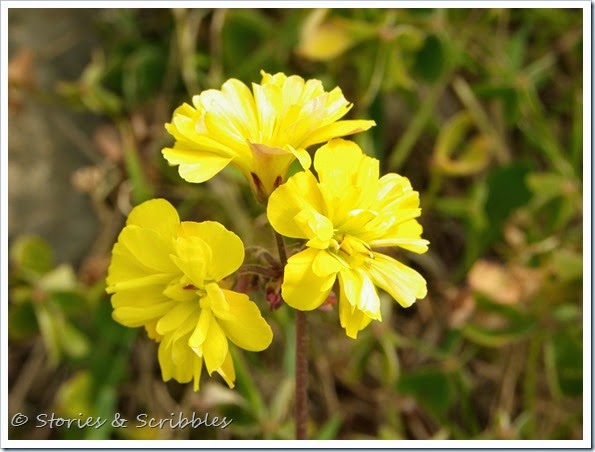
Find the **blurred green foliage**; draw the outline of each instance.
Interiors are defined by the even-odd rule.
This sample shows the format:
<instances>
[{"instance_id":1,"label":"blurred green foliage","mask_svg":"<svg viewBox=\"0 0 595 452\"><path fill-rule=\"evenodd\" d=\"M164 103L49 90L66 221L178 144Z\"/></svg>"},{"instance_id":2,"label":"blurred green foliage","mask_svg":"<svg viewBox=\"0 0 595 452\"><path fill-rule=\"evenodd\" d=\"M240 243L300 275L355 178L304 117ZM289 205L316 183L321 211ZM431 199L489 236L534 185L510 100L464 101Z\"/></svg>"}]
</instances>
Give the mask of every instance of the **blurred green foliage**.
<instances>
[{"instance_id":1,"label":"blurred green foliage","mask_svg":"<svg viewBox=\"0 0 595 452\"><path fill-rule=\"evenodd\" d=\"M130 207L156 195L175 201L183 218L219 220L239 234L248 245L271 245L271 235L242 178L229 169L207 184L187 185L161 158L160 149L171 141L163 128L174 108L206 88L218 88L231 76L247 83L260 81L260 69L321 79L327 89L339 85L355 107L349 116L376 120L375 129L353 137L368 153L380 159L383 170L404 173L421 195L424 236L432 242L428 254L402 257L428 278L429 297L405 311L385 297L383 321L366 329L355 342L343 336L334 311L310 313L311 401L310 437L322 439L576 439L582 437L583 338L582 321L582 83L582 10L572 9L367 9L323 10L295 9L99 10L96 22L100 42L79 79L62 82L55 90L64 106L97 113L117 137L111 152L97 150L118 182L106 191L99 184L87 190L107 214L101 219L110 239L92 257L100 270L53 264L52 251L41 237L14 238L10 253L9 335L11 348L11 411L55 412L66 418L82 414L111 419L117 411L130 420L140 413L164 419L174 412L218 413L234 420L227 429L161 430L143 428L59 429L47 433L48 438L290 439L293 434L293 313L286 308L264 313L276 333L272 348L260 354L235 353L237 387L231 391L217 378L204 382L199 394L181 384L161 382L154 346L143 335L114 323L102 276L116 233ZM251 295L266 312L265 296L258 290ZM31 430L11 429L12 438L27 438Z\"/></svg>"}]
</instances>

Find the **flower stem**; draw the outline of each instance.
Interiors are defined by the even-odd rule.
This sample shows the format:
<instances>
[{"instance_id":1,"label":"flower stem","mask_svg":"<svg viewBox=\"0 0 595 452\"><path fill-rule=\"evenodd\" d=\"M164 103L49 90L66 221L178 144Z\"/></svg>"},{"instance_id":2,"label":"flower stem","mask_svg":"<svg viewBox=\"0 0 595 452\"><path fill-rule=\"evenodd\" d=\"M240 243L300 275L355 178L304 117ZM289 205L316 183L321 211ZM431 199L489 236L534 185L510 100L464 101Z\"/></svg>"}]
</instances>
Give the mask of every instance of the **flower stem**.
<instances>
[{"instance_id":1,"label":"flower stem","mask_svg":"<svg viewBox=\"0 0 595 452\"><path fill-rule=\"evenodd\" d=\"M295 403L295 415L296 439L307 439L308 409L308 399L307 395L308 389L308 368L307 345L308 340L307 333L307 321L305 312L296 310L296 359L295 380L296 384Z\"/></svg>"},{"instance_id":2,"label":"flower stem","mask_svg":"<svg viewBox=\"0 0 595 452\"><path fill-rule=\"evenodd\" d=\"M281 235L275 231L275 235L276 243L278 250L280 262L283 268L284 268L287 263L287 253L282 235Z\"/></svg>"},{"instance_id":3,"label":"flower stem","mask_svg":"<svg viewBox=\"0 0 595 452\"><path fill-rule=\"evenodd\" d=\"M256 264L244 264L238 269L237 274L252 274L272 278L276 278L280 276L279 269L264 266Z\"/></svg>"},{"instance_id":4,"label":"flower stem","mask_svg":"<svg viewBox=\"0 0 595 452\"><path fill-rule=\"evenodd\" d=\"M307 439L308 409L308 363L307 348L308 344L307 329L307 320L304 312L299 310L295 310L296 328L296 355L295 378L295 417L296 439ZM282 236L275 231L275 237L282 268L285 268L287 261L287 254L284 242Z\"/></svg>"}]
</instances>

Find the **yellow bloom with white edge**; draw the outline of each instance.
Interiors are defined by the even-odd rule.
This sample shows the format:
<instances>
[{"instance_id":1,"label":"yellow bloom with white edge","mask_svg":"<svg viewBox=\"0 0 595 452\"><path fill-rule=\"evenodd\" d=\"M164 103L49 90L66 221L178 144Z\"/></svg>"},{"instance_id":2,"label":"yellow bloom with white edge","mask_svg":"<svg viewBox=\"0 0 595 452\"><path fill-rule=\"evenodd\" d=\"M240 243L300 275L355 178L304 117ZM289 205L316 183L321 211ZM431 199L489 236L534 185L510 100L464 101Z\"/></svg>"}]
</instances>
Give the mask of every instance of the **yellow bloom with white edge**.
<instances>
[{"instance_id":1,"label":"yellow bloom with white edge","mask_svg":"<svg viewBox=\"0 0 595 452\"><path fill-rule=\"evenodd\" d=\"M297 158L305 170L310 167L311 159L306 150L309 146L369 129L375 122L367 120L340 120L352 107L338 87L329 92L325 91L320 81L313 79L306 81L297 75L287 76L282 73L272 75L262 71L262 84L252 84L252 91L238 79L230 79L223 84L221 90L209 89L192 98L193 106L185 103L175 110L171 123L166 124L166 129L176 140L173 148L163 148L163 155L170 165L179 165L179 175L188 182L203 182L211 178L231 163L242 171L258 199L264 202L273 190L284 181L289 165Z\"/></svg>"},{"instance_id":2,"label":"yellow bloom with white edge","mask_svg":"<svg viewBox=\"0 0 595 452\"><path fill-rule=\"evenodd\" d=\"M173 378L181 383L194 382L194 391L198 390L203 361L210 375L217 371L232 388L234 384L235 372L227 340L241 348L251 351L260 351L268 347L272 340L272 332L255 303L249 300L248 296L224 288L223 279L237 270L244 260L244 247L239 237L217 222L207 221L199 223L187 221L181 222L174 207L164 199L154 199L137 206L132 210L113 250L107 278L107 292L112 294L113 319L128 327L145 327L150 337L159 342L158 357L164 382Z\"/></svg>"},{"instance_id":3,"label":"yellow bloom with white edge","mask_svg":"<svg viewBox=\"0 0 595 452\"><path fill-rule=\"evenodd\" d=\"M380 301L375 285L382 288L403 306L407 307L426 295L426 282L419 273L391 257L374 250L375 248L398 247L418 253L427 251L429 242L421 238L422 228L416 219L421 213L418 193L413 191L409 179L393 173L379 177L379 160L364 155L356 143L336 138L318 149L314 157L314 165L319 180L309 171L299 172L274 191L269 199L267 215L273 228L284 236L306 239L306 249L290 257L286 266L282 288L282 296L289 305L300 310L312 310L322 305L328 296L337 278L340 286L339 311L341 325L352 338L373 320L381 320Z\"/></svg>"}]
</instances>

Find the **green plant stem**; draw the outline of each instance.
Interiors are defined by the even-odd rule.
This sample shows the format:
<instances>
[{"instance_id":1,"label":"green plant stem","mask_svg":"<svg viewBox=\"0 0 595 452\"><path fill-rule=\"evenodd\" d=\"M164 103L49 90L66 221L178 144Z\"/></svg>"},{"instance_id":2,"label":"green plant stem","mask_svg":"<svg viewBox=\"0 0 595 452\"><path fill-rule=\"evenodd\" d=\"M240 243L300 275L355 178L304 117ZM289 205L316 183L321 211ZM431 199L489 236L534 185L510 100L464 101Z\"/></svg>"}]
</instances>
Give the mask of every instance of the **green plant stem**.
<instances>
[{"instance_id":1,"label":"green plant stem","mask_svg":"<svg viewBox=\"0 0 595 452\"><path fill-rule=\"evenodd\" d=\"M296 343L295 390L295 422L296 440L307 439L308 409L308 362L307 349L308 345L307 328L307 320L304 311L295 310L296 331L296 335L295 339ZM284 269L287 263L287 254L283 237L275 231L275 237L282 269Z\"/></svg>"},{"instance_id":2,"label":"green plant stem","mask_svg":"<svg viewBox=\"0 0 595 452\"><path fill-rule=\"evenodd\" d=\"M152 197L152 188L146 177L136 144L135 139L129 119L123 119L118 122L118 126L121 137L125 165L131 185L132 193L132 201L136 206Z\"/></svg>"},{"instance_id":3,"label":"green plant stem","mask_svg":"<svg viewBox=\"0 0 595 452\"><path fill-rule=\"evenodd\" d=\"M447 86L450 79L450 73L430 88L417 113L400 139L393 148L388 159L388 169L392 171L398 170L408 157L430 118L437 103Z\"/></svg>"}]
</instances>

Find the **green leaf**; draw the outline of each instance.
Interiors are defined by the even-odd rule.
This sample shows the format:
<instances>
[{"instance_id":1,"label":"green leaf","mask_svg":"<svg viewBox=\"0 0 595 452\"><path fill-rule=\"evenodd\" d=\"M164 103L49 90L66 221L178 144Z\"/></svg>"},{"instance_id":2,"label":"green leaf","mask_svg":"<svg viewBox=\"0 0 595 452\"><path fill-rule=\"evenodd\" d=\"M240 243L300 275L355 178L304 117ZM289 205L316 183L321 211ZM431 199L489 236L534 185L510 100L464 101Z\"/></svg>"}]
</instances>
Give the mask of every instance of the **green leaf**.
<instances>
[{"instance_id":1,"label":"green leaf","mask_svg":"<svg viewBox=\"0 0 595 452\"><path fill-rule=\"evenodd\" d=\"M490 98L494 98L500 101L503 107L503 120L510 125L515 124L518 118L519 112L519 95L512 81L509 83L492 83L478 84L473 87L473 90L478 97Z\"/></svg>"},{"instance_id":2,"label":"green leaf","mask_svg":"<svg viewBox=\"0 0 595 452\"><path fill-rule=\"evenodd\" d=\"M67 264L62 264L44 275L38 282L37 287L38 287L45 292L60 291L68 291L77 287L77 279L71 265Z\"/></svg>"},{"instance_id":3,"label":"green leaf","mask_svg":"<svg viewBox=\"0 0 595 452\"><path fill-rule=\"evenodd\" d=\"M570 184L572 184L572 180L567 177L555 172L533 172L529 174L528 173L526 182L528 187L533 193L537 197L545 199L550 199L555 197L564 195L564 188Z\"/></svg>"},{"instance_id":4,"label":"green leaf","mask_svg":"<svg viewBox=\"0 0 595 452\"><path fill-rule=\"evenodd\" d=\"M438 36L432 34L426 37L423 45L417 55L413 70L413 74L424 81L430 83L435 83L443 75L446 70L447 64L447 58L444 44Z\"/></svg>"},{"instance_id":5,"label":"green leaf","mask_svg":"<svg viewBox=\"0 0 595 452\"><path fill-rule=\"evenodd\" d=\"M277 386L274 397L270 405L270 411L269 420L280 424L284 420L287 418L288 414L291 414L291 409L293 400L295 393L295 379L292 377L285 377Z\"/></svg>"},{"instance_id":6,"label":"green leaf","mask_svg":"<svg viewBox=\"0 0 595 452\"><path fill-rule=\"evenodd\" d=\"M57 392L55 399L55 407L57 412L63 417L72 418L78 417L80 412L88 416L96 417L93 409L91 397L93 390L93 382L90 373L86 370L80 370L62 384Z\"/></svg>"},{"instance_id":7,"label":"green leaf","mask_svg":"<svg viewBox=\"0 0 595 452\"><path fill-rule=\"evenodd\" d=\"M241 351L237 350L233 350L232 354L236 373L236 388L244 397L247 401L250 407L249 413L256 419L264 419L266 412L266 405L258 388L247 368L245 360Z\"/></svg>"},{"instance_id":8,"label":"green leaf","mask_svg":"<svg viewBox=\"0 0 595 452\"><path fill-rule=\"evenodd\" d=\"M49 295L51 300L65 315L69 317L77 315L84 314L89 307L87 300L81 292L75 290L63 291L54 291Z\"/></svg>"},{"instance_id":9,"label":"green leaf","mask_svg":"<svg viewBox=\"0 0 595 452\"><path fill-rule=\"evenodd\" d=\"M144 103L153 98L161 85L165 72L166 59L163 50L155 46L146 45L141 47L133 53L127 57L124 67L122 85L124 98L128 107L132 107L136 105Z\"/></svg>"},{"instance_id":10,"label":"green leaf","mask_svg":"<svg viewBox=\"0 0 595 452\"><path fill-rule=\"evenodd\" d=\"M320 440L330 440L335 439L341 427L343 421L341 415L336 413L329 419L324 423L316 434L313 439Z\"/></svg>"},{"instance_id":11,"label":"green leaf","mask_svg":"<svg viewBox=\"0 0 595 452\"><path fill-rule=\"evenodd\" d=\"M440 369L427 369L402 374L397 383L397 390L401 393L413 396L418 402L440 418L444 417L454 400L454 389L449 375Z\"/></svg>"},{"instance_id":12,"label":"green leaf","mask_svg":"<svg viewBox=\"0 0 595 452\"><path fill-rule=\"evenodd\" d=\"M303 24L301 31L301 38L296 52L305 58L317 61L328 61L336 59L353 47L360 43L377 35L379 26L367 22L337 16L327 17L328 9L316 9L311 11Z\"/></svg>"},{"instance_id":13,"label":"green leaf","mask_svg":"<svg viewBox=\"0 0 595 452\"><path fill-rule=\"evenodd\" d=\"M27 339L39 333L39 329L33 306L31 303L21 303L17 305L10 304L8 311L8 334L10 339L16 341Z\"/></svg>"},{"instance_id":14,"label":"green leaf","mask_svg":"<svg viewBox=\"0 0 595 452\"><path fill-rule=\"evenodd\" d=\"M526 184L526 176L530 173L532 164L525 162L516 162L504 167L496 168L489 173L485 186L486 186L487 192L484 206L484 210L487 217L486 230L481 232L481 249L485 249L501 237L503 226L512 212L516 209L528 203L531 198L531 193Z\"/></svg>"},{"instance_id":15,"label":"green leaf","mask_svg":"<svg viewBox=\"0 0 595 452\"><path fill-rule=\"evenodd\" d=\"M563 394L570 396L581 396L583 389L583 365L582 358L583 354L582 345L578 334L573 334L574 332L559 331L555 333L552 339L554 354L554 359L559 386Z\"/></svg>"},{"instance_id":16,"label":"green leaf","mask_svg":"<svg viewBox=\"0 0 595 452\"><path fill-rule=\"evenodd\" d=\"M50 312L47 305L43 304L35 304L35 312L40 329L48 354L50 365L55 366L58 364L61 353L61 348L60 333L62 320L54 311Z\"/></svg>"},{"instance_id":17,"label":"green leaf","mask_svg":"<svg viewBox=\"0 0 595 452\"><path fill-rule=\"evenodd\" d=\"M268 39L273 31L272 25L260 11L248 9L240 9L238 10L230 10L226 13L226 17L220 37L221 41L223 61L225 68L233 68L234 76L245 82L260 81L260 75L255 65L254 56L263 61L255 61L262 67L271 61L271 50L262 55L261 51L276 41Z\"/></svg>"},{"instance_id":18,"label":"green leaf","mask_svg":"<svg viewBox=\"0 0 595 452\"><path fill-rule=\"evenodd\" d=\"M473 125L473 118L468 112L464 111L452 117L441 129L435 144L434 153L436 168L447 175L456 176L466 176L474 174L484 169L488 165L490 154L490 141L484 135L477 135L471 138L466 138Z\"/></svg>"},{"instance_id":19,"label":"green leaf","mask_svg":"<svg viewBox=\"0 0 595 452\"><path fill-rule=\"evenodd\" d=\"M511 73L511 75L516 75L522 68L525 58L528 34L527 28L523 28L513 35L512 38L506 41L505 52Z\"/></svg>"},{"instance_id":20,"label":"green leaf","mask_svg":"<svg viewBox=\"0 0 595 452\"><path fill-rule=\"evenodd\" d=\"M572 281L582 279L583 275L583 256L579 253L563 248L562 249L554 250L551 257L551 263L554 272L562 281Z\"/></svg>"},{"instance_id":21,"label":"green leaf","mask_svg":"<svg viewBox=\"0 0 595 452\"><path fill-rule=\"evenodd\" d=\"M461 329L461 333L469 340L480 345L491 347L500 347L504 345L516 342L523 339L535 329L536 325L535 319L528 315L511 306L493 302L488 300L481 296L477 296L476 299L479 312L479 315L489 316L494 319L498 319L498 327L494 327L473 323L468 323Z\"/></svg>"},{"instance_id":22,"label":"green leaf","mask_svg":"<svg viewBox=\"0 0 595 452\"><path fill-rule=\"evenodd\" d=\"M91 348L89 340L85 335L69 323L65 322L60 331L60 339L62 348L67 355L73 358L80 358L86 356Z\"/></svg>"},{"instance_id":23,"label":"green leaf","mask_svg":"<svg viewBox=\"0 0 595 452\"><path fill-rule=\"evenodd\" d=\"M103 426L97 429L85 429L85 439L92 440L102 440L109 439L113 429L110 421L114 419L115 414L117 411L117 403L118 399L116 389L113 385L102 385L100 389L93 392L94 398L93 402L94 406L93 414L95 418L99 417L108 420Z\"/></svg>"},{"instance_id":24,"label":"green leaf","mask_svg":"<svg viewBox=\"0 0 595 452\"><path fill-rule=\"evenodd\" d=\"M11 265L15 266L17 271L23 274L26 279L36 279L51 270L54 264L54 258L52 249L46 241L40 237L31 235L23 235L16 239L12 245L10 251L10 257Z\"/></svg>"}]
</instances>

